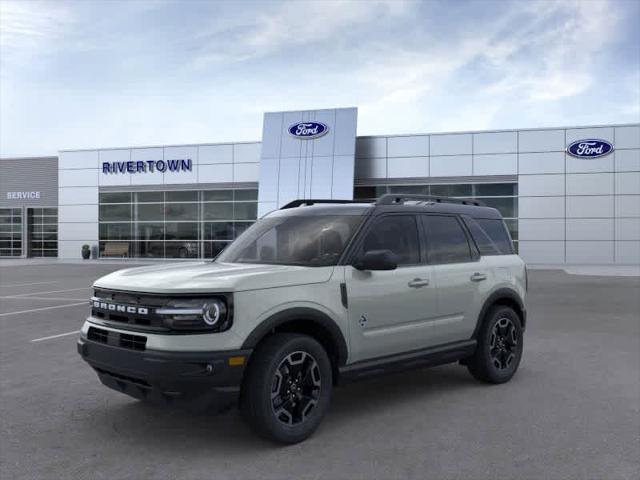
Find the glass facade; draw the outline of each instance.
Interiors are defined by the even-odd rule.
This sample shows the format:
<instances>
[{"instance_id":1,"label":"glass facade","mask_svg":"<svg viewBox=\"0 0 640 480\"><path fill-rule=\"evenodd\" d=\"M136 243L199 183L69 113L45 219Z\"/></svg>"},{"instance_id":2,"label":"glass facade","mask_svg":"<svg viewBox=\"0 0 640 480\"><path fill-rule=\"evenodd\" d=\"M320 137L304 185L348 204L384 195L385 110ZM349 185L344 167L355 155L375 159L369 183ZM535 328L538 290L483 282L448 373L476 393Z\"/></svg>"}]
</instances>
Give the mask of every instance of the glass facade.
<instances>
[{"instance_id":1,"label":"glass facade","mask_svg":"<svg viewBox=\"0 0 640 480\"><path fill-rule=\"evenodd\" d=\"M21 208L2 208L0 211L0 257L19 257L22 253L22 242L23 216Z\"/></svg>"},{"instance_id":2,"label":"glass facade","mask_svg":"<svg viewBox=\"0 0 640 480\"><path fill-rule=\"evenodd\" d=\"M155 258L213 258L229 243L256 221L257 215L257 189L224 189L212 190L121 192L100 192L99 219L99 240L100 257L119 256Z\"/></svg>"},{"instance_id":3,"label":"glass facade","mask_svg":"<svg viewBox=\"0 0 640 480\"><path fill-rule=\"evenodd\" d=\"M29 246L28 257L57 257L58 253L58 208L29 208L27 211L27 230L29 238Z\"/></svg>"},{"instance_id":4,"label":"glass facade","mask_svg":"<svg viewBox=\"0 0 640 480\"><path fill-rule=\"evenodd\" d=\"M514 247L518 252L518 183L512 182L510 183L479 183L449 184L391 185L356 186L354 190L354 199L371 201L386 193L418 194L422 195L443 196L464 199L478 199L488 206L498 209L504 218L514 243Z\"/></svg>"}]
</instances>

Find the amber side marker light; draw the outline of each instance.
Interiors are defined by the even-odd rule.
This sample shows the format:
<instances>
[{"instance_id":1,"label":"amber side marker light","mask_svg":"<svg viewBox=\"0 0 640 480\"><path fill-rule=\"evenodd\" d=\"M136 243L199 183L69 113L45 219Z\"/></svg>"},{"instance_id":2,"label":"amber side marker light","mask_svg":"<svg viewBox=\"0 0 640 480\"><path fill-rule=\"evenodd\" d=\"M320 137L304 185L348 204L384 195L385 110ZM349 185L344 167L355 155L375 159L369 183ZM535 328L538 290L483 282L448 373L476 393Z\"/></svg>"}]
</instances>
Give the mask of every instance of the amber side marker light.
<instances>
[{"instance_id":1,"label":"amber side marker light","mask_svg":"<svg viewBox=\"0 0 640 480\"><path fill-rule=\"evenodd\" d=\"M229 357L228 362L229 366L239 366L244 365L245 361L245 357L243 356L232 356L234 357Z\"/></svg>"}]
</instances>

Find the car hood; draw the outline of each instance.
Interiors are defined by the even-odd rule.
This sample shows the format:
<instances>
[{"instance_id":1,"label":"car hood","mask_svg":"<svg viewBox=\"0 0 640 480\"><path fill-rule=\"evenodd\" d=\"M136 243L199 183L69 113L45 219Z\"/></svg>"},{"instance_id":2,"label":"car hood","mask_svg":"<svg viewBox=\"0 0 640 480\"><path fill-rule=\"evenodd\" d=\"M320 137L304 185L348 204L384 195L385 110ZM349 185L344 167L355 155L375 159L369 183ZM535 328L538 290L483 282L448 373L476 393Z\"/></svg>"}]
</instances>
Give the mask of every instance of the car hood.
<instances>
[{"instance_id":1,"label":"car hood","mask_svg":"<svg viewBox=\"0 0 640 480\"><path fill-rule=\"evenodd\" d=\"M243 291L327 282L330 278L334 267L311 267L208 262L191 262L178 264L164 264L126 269L117 271L100 278L94 283L94 287L100 288L151 293L203 293Z\"/></svg>"}]
</instances>

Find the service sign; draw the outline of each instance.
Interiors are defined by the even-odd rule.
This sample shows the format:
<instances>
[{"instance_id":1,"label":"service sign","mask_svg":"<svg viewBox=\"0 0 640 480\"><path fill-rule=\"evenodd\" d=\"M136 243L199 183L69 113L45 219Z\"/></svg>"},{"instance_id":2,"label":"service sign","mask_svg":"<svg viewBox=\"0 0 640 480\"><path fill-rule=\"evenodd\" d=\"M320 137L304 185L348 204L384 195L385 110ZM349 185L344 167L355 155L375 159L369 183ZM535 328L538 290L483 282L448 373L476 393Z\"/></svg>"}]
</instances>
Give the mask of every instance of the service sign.
<instances>
[{"instance_id":1,"label":"service sign","mask_svg":"<svg viewBox=\"0 0 640 480\"><path fill-rule=\"evenodd\" d=\"M592 159L602 157L611 153L614 149L613 145L607 141L599 139L586 139L582 140L579 140L572 143L567 147L567 153L572 156L579 158Z\"/></svg>"},{"instance_id":2,"label":"service sign","mask_svg":"<svg viewBox=\"0 0 640 480\"><path fill-rule=\"evenodd\" d=\"M294 124L289 127L288 132L293 136L300 139L314 139L320 137L324 135L329 132L329 127L323 123L317 122L303 122Z\"/></svg>"}]
</instances>

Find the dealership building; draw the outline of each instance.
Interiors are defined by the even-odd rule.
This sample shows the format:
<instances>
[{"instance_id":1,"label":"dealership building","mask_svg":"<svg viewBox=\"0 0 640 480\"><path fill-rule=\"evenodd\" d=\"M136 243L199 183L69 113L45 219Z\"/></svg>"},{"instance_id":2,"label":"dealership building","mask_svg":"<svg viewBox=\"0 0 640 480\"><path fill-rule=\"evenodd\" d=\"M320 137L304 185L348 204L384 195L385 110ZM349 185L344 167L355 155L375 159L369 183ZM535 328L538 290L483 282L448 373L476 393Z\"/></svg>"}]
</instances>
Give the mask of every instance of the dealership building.
<instances>
[{"instance_id":1,"label":"dealership building","mask_svg":"<svg viewBox=\"0 0 640 480\"><path fill-rule=\"evenodd\" d=\"M83 245L89 245L100 257L181 258L211 258L261 216L297 198L319 198L372 200L385 193L405 193L477 199L502 211L517 249L526 262L541 264L640 264L640 124L399 135L357 136L357 108L265 113L261 142L252 142L65 150L52 157L0 159L0 257L58 257L62 259L79 259Z\"/></svg>"}]
</instances>

